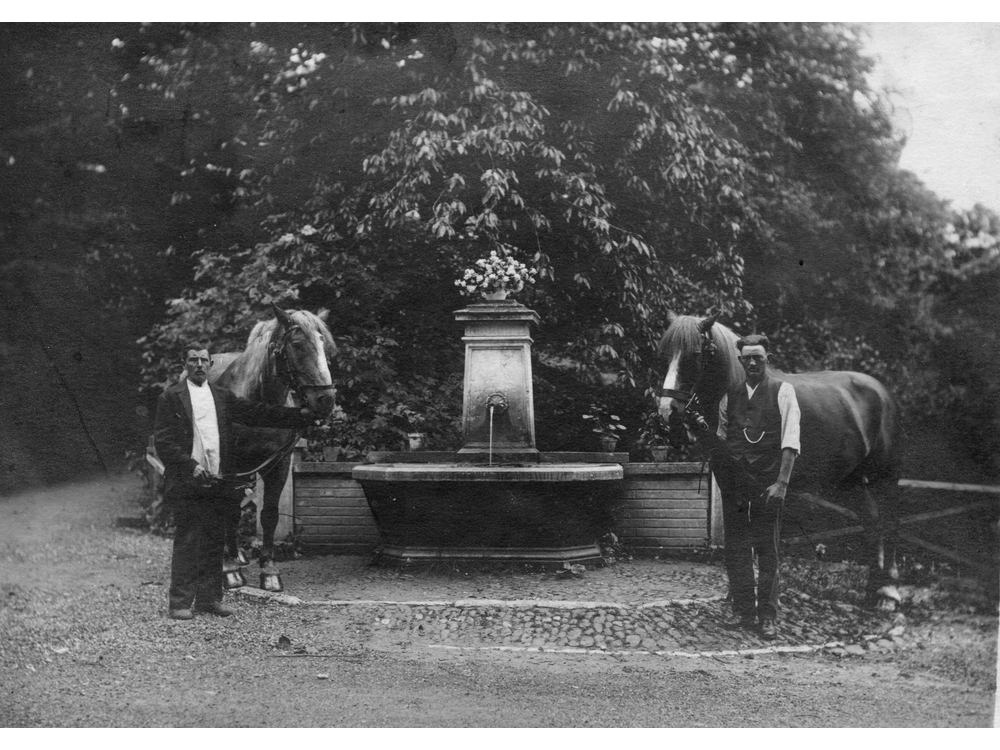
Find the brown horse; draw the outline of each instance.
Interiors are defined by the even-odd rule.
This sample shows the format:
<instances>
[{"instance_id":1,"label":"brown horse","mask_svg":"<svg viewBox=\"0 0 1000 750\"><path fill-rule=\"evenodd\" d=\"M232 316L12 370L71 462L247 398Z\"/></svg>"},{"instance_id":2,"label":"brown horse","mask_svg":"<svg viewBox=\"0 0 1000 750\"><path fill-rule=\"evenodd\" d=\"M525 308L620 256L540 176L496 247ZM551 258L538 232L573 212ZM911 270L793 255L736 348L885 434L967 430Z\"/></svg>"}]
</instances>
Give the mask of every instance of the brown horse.
<instances>
[{"instance_id":1,"label":"brown horse","mask_svg":"<svg viewBox=\"0 0 1000 750\"><path fill-rule=\"evenodd\" d=\"M801 413L801 455L796 459L788 499L807 493L826 494L834 490L845 495L864 524L869 568L866 602L891 611L898 602L896 552L898 525L899 441L896 404L886 388L874 378L857 372L835 371L788 374L769 368L773 376L794 386ZM693 395L703 412L712 434L717 427L719 399L730 389L745 381L745 373L738 360L737 335L714 318L671 315L668 329L660 341L659 349L669 364L659 402L660 416L668 422L673 414L683 417Z\"/></svg>"},{"instance_id":2,"label":"brown horse","mask_svg":"<svg viewBox=\"0 0 1000 750\"><path fill-rule=\"evenodd\" d=\"M274 305L275 318L257 323L249 336L246 349L241 353L226 353L215 356L209 375L211 382L228 389L240 398L277 405L307 405L318 419L327 416L333 411L335 394L329 364L337 349L324 319L326 314L316 315L304 310L285 311ZM294 434L288 430L257 428L234 425L234 465L236 473L251 472L272 458L279 459L258 472L263 480L263 503L260 516L263 535L260 561L262 589L277 591L283 590L280 572L274 561L274 537L279 518L279 499L289 471L289 453L283 453L281 448L293 444ZM227 532L226 568L231 568L239 552L236 546L237 513Z\"/></svg>"}]
</instances>

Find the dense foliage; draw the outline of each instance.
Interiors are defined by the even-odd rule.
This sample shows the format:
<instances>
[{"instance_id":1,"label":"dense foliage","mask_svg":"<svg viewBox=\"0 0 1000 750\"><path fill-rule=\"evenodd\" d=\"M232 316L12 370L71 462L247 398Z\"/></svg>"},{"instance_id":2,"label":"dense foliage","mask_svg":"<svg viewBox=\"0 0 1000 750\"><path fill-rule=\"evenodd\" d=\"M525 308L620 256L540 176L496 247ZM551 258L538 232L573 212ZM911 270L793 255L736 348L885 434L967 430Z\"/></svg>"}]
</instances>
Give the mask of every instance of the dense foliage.
<instances>
[{"instance_id":1,"label":"dense foliage","mask_svg":"<svg viewBox=\"0 0 1000 750\"><path fill-rule=\"evenodd\" d=\"M717 313L734 328L772 333L784 366L860 368L886 379L911 413L958 425L985 464L996 458L999 379L995 369L999 222L987 209L957 214L896 165L902 144L866 74L871 70L856 29L826 24L480 24L126 25L86 29L105 45L94 59L107 93L90 115L107 133L100 155L78 154L79 164L136 162L126 178L106 174L121 205L99 220L88 261L121 310L140 312L145 386L155 392L177 368L177 349L186 338L203 339L217 350L240 349L254 320L267 316L270 303L327 310L340 348L335 374L344 413L331 438L357 452L400 445L405 431L429 431L433 448L456 446L463 350L452 312L468 304L454 284L464 270L497 249L536 269L538 280L516 296L543 317L534 335L538 440L543 450L594 447L582 414L599 402L626 420L626 447L639 435L664 369L655 350L668 312ZM165 298L166 314L150 313Z\"/></svg>"}]
</instances>

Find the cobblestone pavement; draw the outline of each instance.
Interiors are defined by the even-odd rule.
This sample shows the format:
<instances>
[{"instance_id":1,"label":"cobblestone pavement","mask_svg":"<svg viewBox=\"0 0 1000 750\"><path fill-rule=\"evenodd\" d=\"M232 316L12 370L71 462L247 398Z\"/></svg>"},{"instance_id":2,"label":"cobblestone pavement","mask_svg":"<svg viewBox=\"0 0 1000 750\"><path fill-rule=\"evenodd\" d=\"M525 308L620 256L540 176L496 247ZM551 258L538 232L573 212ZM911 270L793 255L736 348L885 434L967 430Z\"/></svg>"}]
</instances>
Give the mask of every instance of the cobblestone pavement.
<instances>
[{"instance_id":1,"label":"cobblestone pavement","mask_svg":"<svg viewBox=\"0 0 1000 750\"><path fill-rule=\"evenodd\" d=\"M735 627L725 595L725 575L719 564L672 560L633 560L577 573L525 572L476 573L441 568L410 572L368 565L367 557L331 556L296 560L281 564L287 592L272 597L251 586L241 590L242 597L273 599L291 606L337 610L349 617L349 628L374 640L404 641L436 648L578 650L724 656L740 653L825 650L842 655L895 650L906 645L905 617L881 615L843 602L817 599L800 592L785 590L777 640L766 642L755 632Z\"/></svg>"}]
</instances>

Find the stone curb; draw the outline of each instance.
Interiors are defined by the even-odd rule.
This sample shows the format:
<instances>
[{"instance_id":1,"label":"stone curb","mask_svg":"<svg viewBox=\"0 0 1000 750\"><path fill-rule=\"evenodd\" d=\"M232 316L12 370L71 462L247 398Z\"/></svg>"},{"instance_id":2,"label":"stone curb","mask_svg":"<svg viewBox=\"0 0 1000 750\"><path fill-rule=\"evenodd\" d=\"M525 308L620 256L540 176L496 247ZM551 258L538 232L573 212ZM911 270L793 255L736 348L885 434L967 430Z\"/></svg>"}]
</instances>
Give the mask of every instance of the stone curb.
<instances>
[{"instance_id":1,"label":"stone curb","mask_svg":"<svg viewBox=\"0 0 1000 750\"><path fill-rule=\"evenodd\" d=\"M471 598L448 600L303 600L294 596L247 587L243 587L230 592L258 598L269 599L288 605L321 606L393 606L462 607L481 607L486 606L515 608L586 609L644 609L704 603L725 600L724 596L660 600L644 603L628 603L601 601L583 601L540 599L489 599Z\"/></svg>"},{"instance_id":2,"label":"stone curb","mask_svg":"<svg viewBox=\"0 0 1000 750\"><path fill-rule=\"evenodd\" d=\"M710 658L736 656L763 655L777 653L807 653L844 646L839 641L817 645L777 646L747 649L687 652L682 651L644 650L616 650L573 648L562 648L503 646L487 646L473 647L431 644L427 648L459 651L491 651L547 653L627 656L637 655L670 656L693 658Z\"/></svg>"}]
</instances>

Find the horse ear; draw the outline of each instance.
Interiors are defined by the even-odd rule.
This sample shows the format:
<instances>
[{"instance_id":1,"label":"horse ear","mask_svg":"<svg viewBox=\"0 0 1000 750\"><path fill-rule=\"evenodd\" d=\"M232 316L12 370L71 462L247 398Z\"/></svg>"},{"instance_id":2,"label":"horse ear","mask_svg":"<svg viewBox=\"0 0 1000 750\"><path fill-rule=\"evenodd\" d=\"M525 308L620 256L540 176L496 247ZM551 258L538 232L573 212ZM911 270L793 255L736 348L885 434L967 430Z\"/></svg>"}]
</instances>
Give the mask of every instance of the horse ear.
<instances>
[{"instance_id":1,"label":"horse ear","mask_svg":"<svg viewBox=\"0 0 1000 750\"><path fill-rule=\"evenodd\" d=\"M711 330L711 329L717 321L720 316L720 313L716 313L703 320L699 324L699 332L704 334Z\"/></svg>"},{"instance_id":2,"label":"horse ear","mask_svg":"<svg viewBox=\"0 0 1000 750\"><path fill-rule=\"evenodd\" d=\"M330 311L326 308L320 308L317 313L317 317L325 323L328 319Z\"/></svg>"},{"instance_id":3,"label":"horse ear","mask_svg":"<svg viewBox=\"0 0 1000 750\"><path fill-rule=\"evenodd\" d=\"M280 326L285 327L290 327L295 325L294 319L284 310L280 308L274 303L272 301L272 307L274 311L276 319L278 320Z\"/></svg>"},{"instance_id":4,"label":"horse ear","mask_svg":"<svg viewBox=\"0 0 1000 750\"><path fill-rule=\"evenodd\" d=\"M677 320L679 316L671 310L667 310L667 322L668 326L673 324Z\"/></svg>"}]
</instances>

